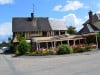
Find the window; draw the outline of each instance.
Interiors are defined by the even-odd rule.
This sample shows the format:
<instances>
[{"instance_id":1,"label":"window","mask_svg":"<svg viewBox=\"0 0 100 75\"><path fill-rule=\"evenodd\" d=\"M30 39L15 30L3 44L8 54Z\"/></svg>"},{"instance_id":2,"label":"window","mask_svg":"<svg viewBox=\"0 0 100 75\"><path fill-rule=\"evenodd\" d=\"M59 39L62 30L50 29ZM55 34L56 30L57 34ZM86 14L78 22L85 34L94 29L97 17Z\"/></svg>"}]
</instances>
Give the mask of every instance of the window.
<instances>
[{"instance_id":1,"label":"window","mask_svg":"<svg viewBox=\"0 0 100 75\"><path fill-rule=\"evenodd\" d=\"M59 35L59 31L55 31L54 34L55 35Z\"/></svg>"},{"instance_id":2,"label":"window","mask_svg":"<svg viewBox=\"0 0 100 75\"><path fill-rule=\"evenodd\" d=\"M43 36L47 36L47 32L45 31L42 32Z\"/></svg>"},{"instance_id":3,"label":"window","mask_svg":"<svg viewBox=\"0 0 100 75\"><path fill-rule=\"evenodd\" d=\"M61 35L65 34L64 30L63 32L60 32Z\"/></svg>"}]
</instances>

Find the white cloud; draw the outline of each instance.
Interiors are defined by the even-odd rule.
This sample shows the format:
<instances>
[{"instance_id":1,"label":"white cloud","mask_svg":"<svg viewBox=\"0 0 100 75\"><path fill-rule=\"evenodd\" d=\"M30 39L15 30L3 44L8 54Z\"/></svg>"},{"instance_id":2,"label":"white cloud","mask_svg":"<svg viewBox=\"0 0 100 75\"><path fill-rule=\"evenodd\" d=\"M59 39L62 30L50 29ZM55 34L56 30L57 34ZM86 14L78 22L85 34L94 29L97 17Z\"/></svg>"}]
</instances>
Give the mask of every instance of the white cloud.
<instances>
[{"instance_id":1,"label":"white cloud","mask_svg":"<svg viewBox=\"0 0 100 75\"><path fill-rule=\"evenodd\" d=\"M68 26L71 26L76 27L77 32L78 31L84 26L82 25L83 23L85 21L79 18L74 14L67 14L69 15L65 15L63 18L59 19L55 19L58 20L63 20L68 28ZM53 19L55 18L50 18Z\"/></svg>"},{"instance_id":2,"label":"white cloud","mask_svg":"<svg viewBox=\"0 0 100 75\"><path fill-rule=\"evenodd\" d=\"M12 24L10 23L2 23L4 24L0 24L0 36L7 36L12 35Z\"/></svg>"},{"instance_id":3,"label":"white cloud","mask_svg":"<svg viewBox=\"0 0 100 75\"><path fill-rule=\"evenodd\" d=\"M99 10L95 13L100 13L100 10Z\"/></svg>"},{"instance_id":4,"label":"white cloud","mask_svg":"<svg viewBox=\"0 0 100 75\"><path fill-rule=\"evenodd\" d=\"M100 8L100 4L97 4L97 7Z\"/></svg>"},{"instance_id":5,"label":"white cloud","mask_svg":"<svg viewBox=\"0 0 100 75\"><path fill-rule=\"evenodd\" d=\"M58 5L53 8L54 11L63 11L61 12L66 11L73 10L77 10L81 8L87 8L87 6L86 6L82 3L76 0L77 1L68 1L67 0L66 5L62 6L64 5Z\"/></svg>"},{"instance_id":6,"label":"white cloud","mask_svg":"<svg viewBox=\"0 0 100 75\"><path fill-rule=\"evenodd\" d=\"M62 8L62 5L59 5L55 6L53 10L58 11Z\"/></svg>"},{"instance_id":7,"label":"white cloud","mask_svg":"<svg viewBox=\"0 0 100 75\"><path fill-rule=\"evenodd\" d=\"M14 0L0 0L0 4L2 5L6 4L10 4L14 2Z\"/></svg>"},{"instance_id":8,"label":"white cloud","mask_svg":"<svg viewBox=\"0 0 100 75\"><path fill-rule=\"evenodd\" d=\"M84 21L76 16L75 14L69 14L63 17L63 18L68 26L72 26L76 27L77 30L80 30L82 27L82 25Z\"/></svg>"},{"instance_id":9,"label":"white cloud","mask_svg":"<svg viewBox=\"0 0 100 75\"><path fill-rule=\"evenodd\" d=\"M89 18L88 14L86 17L85 15L85 19L88 20Z\"/></svg>"}]
</instances>

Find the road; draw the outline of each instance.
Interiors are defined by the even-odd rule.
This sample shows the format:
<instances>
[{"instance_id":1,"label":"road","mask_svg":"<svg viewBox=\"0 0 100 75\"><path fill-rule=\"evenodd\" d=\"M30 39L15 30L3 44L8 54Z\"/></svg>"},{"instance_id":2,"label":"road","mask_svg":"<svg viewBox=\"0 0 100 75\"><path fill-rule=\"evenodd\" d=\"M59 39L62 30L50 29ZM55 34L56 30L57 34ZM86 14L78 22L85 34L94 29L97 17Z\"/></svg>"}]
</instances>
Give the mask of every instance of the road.
<instances>
[{"instance_id":1,"label":"road","mask_svg":"<svg viewBox=\"0 0 100 75\"><path fill-rule=\"evenodd\" d=\"M89 52L78 54L65 55L61 55L57 56L58 55L50 56L26 56L16 57L12 57L12 55L8 55L0 54L0 75L99 75L100 73L100 51L92 51L94 52Z\"/></svg>"}]
</instances>

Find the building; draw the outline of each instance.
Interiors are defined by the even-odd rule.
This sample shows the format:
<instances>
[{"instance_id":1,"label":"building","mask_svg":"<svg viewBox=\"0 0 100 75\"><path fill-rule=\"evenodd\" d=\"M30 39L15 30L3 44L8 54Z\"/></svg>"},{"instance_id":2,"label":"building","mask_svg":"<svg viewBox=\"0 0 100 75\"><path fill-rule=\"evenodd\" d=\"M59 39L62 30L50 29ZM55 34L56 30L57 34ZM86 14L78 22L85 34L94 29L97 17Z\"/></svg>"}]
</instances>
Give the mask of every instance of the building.
<instances>
[{"instance_id":1,"label":"building","mask_svg":"<svg viewBox=\"0 0 100 75\"><path fill-rule=\"evenodd\" d=\"M89 19L83 24L83 28L77 33L80 34L84 34L95 33L95 32L100 30L100 13L95 13L94 16L92 11L89 11L88 13Z\"/></svg>"},{"instance_id":2,"label":"building","mask_svg":"<svg viewBox=\"0 0 100 75\"><path fill-rule=\"evenodd\" d=\"M99 30L100 28L100 13L95 13L94 15L92 11L89 11L89 18L83 25L90 23L97 27Z\"/></svg>"},{"instance_id":3,"label":"building","mask_svg":"<svg viewBox=\"0 0 100 75\"><path fill-rule=\"evenodd\" d=\"M93 41L93 45L96 45L97 50L98 49L98 45L97 32L100 31L100 13L95 13L94 15L92 11L89 11L88 13L89 19L83 24L83 28L78 32L78 35L81 35L85 37L85 38L92 37L96 36L96 39L94 43Z\"/></svg>"},{"instance_id":4,"label":"building","mask_svg":"<svg viewBox=\"0 0 100 75\"><path fill-rule=\"evenodd\" d=\"M24 17L26 18L22 17L14 17L12 20L12 27L13 35L14 37L18 35L19 34L23 33L23 36L26 37L24 38L29 40L32 39L34 37L44 37L55 36L67 34L67 29L63 21L51 20L49 18L45 17L34 17L32 14L31 17Z\"/></svg>"},{"instance_id":5,"label":"building","mask_svg":"<svg viewBox=\"0 0 100 75\"><path fill-rule=\"evenodd\" d=\"M64 22L65 21L57 20L51 20L47 17L34 17L34 15L35 14L31 13L31 17L14 17L12 20L12 25L13 39L14 39L13 41L14 43L19 41L15 38L20 34L23 34L23 38L24 36L25 38L28 42L31 42L32 46L33 49L38 50L41 48L55 48L61 44L65 44L72 45L79 44L81 39L82 40L84 39L76 36L77 35L69 36L68 36L67 32L67 28Z\"/></svg>"}]
</instances>

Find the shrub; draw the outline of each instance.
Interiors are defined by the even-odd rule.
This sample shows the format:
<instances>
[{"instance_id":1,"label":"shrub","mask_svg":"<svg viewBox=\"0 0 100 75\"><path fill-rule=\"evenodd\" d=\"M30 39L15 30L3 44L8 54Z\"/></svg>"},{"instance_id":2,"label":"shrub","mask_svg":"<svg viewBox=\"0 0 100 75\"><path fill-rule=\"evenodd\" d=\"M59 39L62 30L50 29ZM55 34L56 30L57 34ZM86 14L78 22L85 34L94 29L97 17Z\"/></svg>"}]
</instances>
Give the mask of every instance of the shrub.
<instances>
[{"instance_id":1,"label":"shrub","mask_svg":"<svg viewBox=\"0 0 100 75\"><path fill-rule=\"evenodd\" d=\"M91 45L86 45L85 48L86 51L90 51L91 47L92 49Z\"/></svg>"},{"instance_id":2,"label":"shrub","mask_svg":"<svg viewBox=\"0 0 100 75\"><path fill-rule=\"evenodd\" d=\"M20 55L20 53L18 49L17 48L15 54L18 55Z\"/></svg>"},{"instance_id":3,"label":"shrub","mask_svg":"<svg viewBox=\"0 0 100 75\"><path fill-rule=\"evenodd\" d=\"M17 45L15 44L11 44L9 45L11 53L15 53L16 51Z\"/></svg>"},{"instance_id":4,"label":"shrub","mask_svg":"<svg viewBox=\"0 0 100 75\"><path fill-rule=\"evenodd\" d=\"M85 48L83 48L79 46L78 46L73 49L74 53L78 53L85 52Z\"/></svg>"},{"instance_id":5,"label":"shrub","mask_svg":"<svg viewBox=\"0 0 100 75\"><path fill-rule=\"evenodd\" d=\"M50 55L50 51L48 50L46 50L42 52L42 55Z\"/></svg>"},{"instance_id":6,"label":"shrub","mask_svg":"<svg viewBox=\"0 0 100 75\"><path fill-rule=\"evenodd\" d=\"M57 54L60 55L65 54L69 54L73 52L72 48L67 45L60 45L58 48Z\"/></svg>"},{"instance_id":7,"label":"shrub","mask_svg":"<svg viewBox=\"0 0 100 75\"><path fill-rule=\"evenodd\" d=\"M57 52L54 50L50 50L49 53L51 55L55 55Z\"/></svg>"},{"instance_id":8,"label":"shrub","mask_svg":"<svg viewBox=\"0 0 100 75\"><path fill-rule=\"evenodd\" d=\"M36 56L37 54L37 52L35 51L31 53L31 55Z\"/></svg>"},{"instance_id":9,"label":"shrub","mask_svg":"<svg viewBox=\"0 0 100 75\"><path fill-rule=\"evenodd\" d=\"M26 52L26 54L24 55L31 56L36 56L37 54L37 52L35 51L33 52Z\"/></svg>"},{"instance_id":10,"label":"shrub","mask_svg":"<svg viewBox=\"0 0 100 75\"><path fill-rule=\"evenodd\" d=\"M22 40L19 44L17 48L18 52L20 53L18 54L24 54L30 50L30 46L29 43L28 43L24 40Z\"/></svg>"}]
</instances>

